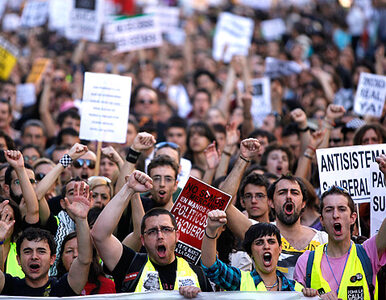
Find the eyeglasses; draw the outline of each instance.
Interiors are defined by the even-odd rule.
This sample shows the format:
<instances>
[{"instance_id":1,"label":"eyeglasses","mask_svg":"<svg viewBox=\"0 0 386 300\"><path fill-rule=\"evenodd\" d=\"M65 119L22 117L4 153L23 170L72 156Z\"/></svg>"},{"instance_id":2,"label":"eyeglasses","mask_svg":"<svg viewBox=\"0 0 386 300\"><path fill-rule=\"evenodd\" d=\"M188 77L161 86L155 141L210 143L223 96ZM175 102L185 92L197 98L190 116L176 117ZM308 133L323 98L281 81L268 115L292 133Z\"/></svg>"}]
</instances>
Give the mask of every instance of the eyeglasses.
<instances>
[{"instance_id":1,"label":"eyeglasses","mask_svg":"<svg viewBox=\"0 0 386 300\"><path fill-rule=\"evenodd\" d=\"M152 177L153 183L160 184L162 180L163 177L165 181L165 182L169 184L173 183L176 179L171 176L166 176L156 175Z\"/></svg>"},{"instance_id":2,"label":"eyeglasses","mask_svg":"<svg viewBox=\"0 0 386 300\"><path fill-rule=\"evenodd\" d=\"M252 201L254 197L257 200L261 200L265 199L266 195L262 193L250 194L252 193L248 193L246 194L242 197L244 201Z\"/></svg>"},{"instance_id":3,"label":"eyeglasses","mask_svg":"<svg viewBox=\"0 0 386 300\"><path fill-rule=\"evenodd\" d=\"M146 231L144 231L144 235L145 234L148 236L153 238L157 236L160 231L164 236L168 236L172 234L172 233L177 229L172 227L166 226L162 226L159 228L152 228Z\"/></svg>"},{"instance_id":4,"label":"eyeglasses","mask_svg":"<svg viewBox=\"0 0 386 300\"><path fill-rule=\"evenodd\" d=\"M137 101L141 104L154 104L155 102L154 100L150 99L140 99Z\"/></svg>"},{"instance_id":5,"label":"eyeglasses","mask_svg":"<svg viewBox=\"0 0 386 300\"><path fill-rule=\"evenodd\" d=\"M35 176L35 177L37 181L41 181L46 175L47 174L41 173L37 173Z\"/></svg>"},{"instance_id":6,"label":"eyeglasses","mask_svg":"<svg viewBox=\"0 0 386 300\"><path fill-rule=\"evenodd\" d=\"M95 168L95 161L88 159L78 159L74 161L73 162L73 166L76 168L81 168L86 164L88 168L93 169Z\"/></svg>"},{"instance_id":7,"label":"eyeglasses","mask_svg":"<svg viewBox=\"0 0 386 300\"><path fill-rule=\"evenodd\" d=\"M20 180L18 179L16 179L12 182L16 185L20 185ZM31 184L35 184L38 182L34 179L30 178L29 180Z\"/></svg>"},{"instance_id":8,"label":"eyeglasses","mask_svg":"<svg viewBox=\"0 0 386 300\"><path fill-rule=\"evenodd\" d=\"M159 142L161 143L157 143L155 146L156 149L160 149L165 147L169 147L173 149L178 150L180 149L179 145L175 144L177 143L169 142Z\"/></svg>"}]
</instances>

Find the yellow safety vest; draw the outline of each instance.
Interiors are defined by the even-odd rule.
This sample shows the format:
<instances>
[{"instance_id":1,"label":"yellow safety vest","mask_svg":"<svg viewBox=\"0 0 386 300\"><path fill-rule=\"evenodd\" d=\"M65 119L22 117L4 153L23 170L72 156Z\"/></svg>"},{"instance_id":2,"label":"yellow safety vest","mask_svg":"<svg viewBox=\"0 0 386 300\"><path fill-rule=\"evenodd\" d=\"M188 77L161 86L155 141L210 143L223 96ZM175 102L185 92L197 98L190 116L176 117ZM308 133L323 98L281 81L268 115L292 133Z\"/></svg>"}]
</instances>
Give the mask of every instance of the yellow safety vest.
<instances>
[{"instance_id":1,"label":"yellow safety vest","mask_svg":"<svg viewBox=\"0 0 386 300\"><path fill-rule=\"evenodd\" d=\"M140 277L140 278L136 287L135 292L142 292L158 290L163 290L162 285L158 273L155 269L152 263L151 263L148 258ZM190 267L188 263L182 258L176 256L177 262L177 269L176 280L174 286L174 290L179 290L179 287L184 286L193 286L200 287L197 275Z\"/></svg>"},{"instance_id":2,"label":"yellow safety vest","mask_svg":"<svg viewBox=\"0 0 386 300\"><path fill-rule=\"evenodd\" d=\"M10 249L7 258L5 272L15 277L24 278L25 276L24 272L22 271L21 267L18 263L17 258L16 243L12 242L10 244Z\"/></svg>"},{"instance_id":3,"label":"yellow safety vest","mask_svg":"<svg viewBox=\"0 0 386 300\"><path fill-rule=\"evenodd\" d=\"M267 291L263 281L261 281L256 287L254 281L254 280L249 271L241 271L240 291ZM295 291L301 292L303 288L304 288L302 284L295 282Z\"/></svg>"},{"instance_id":4,"label":"yellow safety vest","mask_svg":"<svg viewBox=\"0 0 386 300\"><path fill-rule=\"evenodd\" d=\"M359 299L370 300L369 288L366 279L364 270L361 262L357 255L356 246L352 245L342 277L339 288L338 298L344 299ZM327 281L323 278L321 270L321 262L324 250L325 244L315 248L315 255L311 273L311 288L318 290L323 289L325 293L330 292L331 289ZM378 283L376 279L374 295L374 299L378 299ZM362 278L360 280L352 280L350 279L357 275Z\"/></svg>"}]
</instances>

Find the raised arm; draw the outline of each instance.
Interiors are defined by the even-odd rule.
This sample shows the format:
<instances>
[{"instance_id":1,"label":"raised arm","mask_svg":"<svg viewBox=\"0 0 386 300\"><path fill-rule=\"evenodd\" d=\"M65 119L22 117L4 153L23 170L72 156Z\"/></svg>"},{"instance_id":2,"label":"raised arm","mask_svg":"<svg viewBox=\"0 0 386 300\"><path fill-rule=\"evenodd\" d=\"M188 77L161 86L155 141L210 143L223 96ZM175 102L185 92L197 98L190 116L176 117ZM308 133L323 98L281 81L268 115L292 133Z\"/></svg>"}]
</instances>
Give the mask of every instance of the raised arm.
<instances>
[{"instance_id":1,"label":"raised arm","mask_svg":"<svg viewBox=\"0 0 386 300\"><path fill-rule=\"evenodd\" d=\"M6 241L9 241L12 235L13 230L15 222L15 220L11 220L10 217L9 211L6 207L9 202L10 201L6 200L1 203L0 204L0 243L1 241L0 250L0 270L4 272L4 267L6 259L8 254L6 250L5 245L7 244Z\"/></svg>"},{"instance_id":2,"label":"raised arm","mask_svg":"<svg viewBox=\"0 0 386 300\"><path fill-rule=\"evenodd\" d=\"M216 149L216 143L215 141L208 145L204 152L205 154L206 161L208 166L208 169L206 169L204 174L203 181L210 185L211 184L216 171L217 167L219 164L220 158L220 154L219 150Z\"/></svg>"},{"instance_id":3,"label":"raised arm","mask_svg":"<svg viewBox=\"0 0 386 300\"><path fill-rule=\"evenodd\" d=\"M124 210L125 209L134 193L139 192L145 192L152 188L152 179L145 174L139 171L134 171L130 176L126 177L127 180L125 184L122 188L107 205L99 216L95 223L91 232L95 246L100 256L107 268L111 271L115 268L122 254L123 248L121 242L112 234L117 225L121 217Z\"/></svg>"},{"instance_id":4,"label":"raised arm","mask_svg":"<svg viewBox=\"0 0 386 300\"><path fill-rule=\"evenodd\" d=\"M128 247L134 250L135 251L140 251L142 244L140 239L141 231L141 225L142 219L145 213L144 210L140 196L138 193L135 193L132 198L131 201L132 218L133 224L133 232L126 236L122 243L123 244Z\"/></svg>"},{"instance_id":5,"label":"raised arm","mask_svg":"<svg viewBox=\"0 0 386 300\"><path fill-rule=\"evenodd\" d=\"M23 156L20 151L12 150L8 150L4 152L7 161L14 169L17 175L25 203L26 207L26 211L25 220L28 224L35 224L39 222L39 207L36 195L25 168Z\"/></svg>"},{"instance_id":6,"label":"raised arm","mask_svg":"<svg viewBox=\"0 0 386 300\"><path fill-rule=\"evenodd\" d=\"M89 269L92 259L92 251L93 247L91 241L90 232L87 220L87 215L91 205L91 196L89 192L89 187L83 182L76 182L74 187L73 199L71 203L68 198L65 198L65 202L66 210L75 222L77 235L78 247L78 255L71 265L68 275L68 283L75 293L80 294L88 280Z\"/></svg>"},{"instance_id":7,"label":"raised arm","mask_svg":"<svg viewBox=\"0 0 386 300\"><path fill-rule=\"evenodd\" d=\"M39 104L39 112L40 118L43 123L44 124L47 131L47 136L50 138L55 137L57 128L56 124L52 115L50 112L49 105L51 94L52 72L48 72L46 71L43 82L43 89Z\"/></svg>"},{"instance_id":8,"label":"raised arm","mask_svg":"<svg viewBox=\"0 0 386 300\"><path fill-rule=\"evenodd\" d=\"M327 129L325 134L324 139L320 147L321 148L328 148L329 146L329 140L331 132L331 131L335 125L335 120L344 116L345 111L344 107L340 105L330 104L327 108L325 118L323 122L323 129Z\"/></svg>"},{"instance_id":9,"label":"raised arm","mask_svg":"<svg viewBox=\"0 0 386 300\"><path fill-rule=\"evenodd\" d=\"M302 109L298 108L291 111L291 117L297 125L300 132L301 149L301 153L302 153L306 150L308 145L309 145L311 137L311 135L307 122L307 118L306 114Z\"/></svg>"}]
</instances>

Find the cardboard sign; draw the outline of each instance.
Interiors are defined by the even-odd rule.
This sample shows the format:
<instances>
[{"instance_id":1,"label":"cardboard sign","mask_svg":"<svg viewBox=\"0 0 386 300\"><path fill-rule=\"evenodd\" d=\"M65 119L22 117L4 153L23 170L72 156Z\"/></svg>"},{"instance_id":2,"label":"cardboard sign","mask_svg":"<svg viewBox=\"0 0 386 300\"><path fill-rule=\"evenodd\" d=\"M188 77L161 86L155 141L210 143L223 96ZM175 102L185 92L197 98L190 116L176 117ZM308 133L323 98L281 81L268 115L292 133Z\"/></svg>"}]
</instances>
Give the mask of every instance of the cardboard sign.
<instances>
[{"instance_id":1,"label":"cardboard sign","mask_svg":"<svg viewBox=\"0 0 386 300\"><path fill-rule=\"evenodd\" d=\"M37 59L36 59L28 76L26 82L29 83L36 83L40 81L43 74L46 69L52 60L44 58L39 58Z\"/></svg>"},{"instance_id":2,"label":"cardboard sign","mask_svg":"<svg viewBox=\"0 0 386 300\"><path fill-rule=\"evenodd\" d=\"M17 47L13 45L2 37L0 35L0 79L7 80L9 77L11 72L17 61L17 57L19 56L19 51Z\"/></svg>"},{"instance_id":3,"label":"cardboard sign","mask_svg":"<svg viewBox=\"0 0 386 300\"><path fill-rule=\"evenodd\" d=\"M386 76L384 76L366 73L361 73L355 98L354 103L354 110L357 114L362 115L368 115L380 118L382 114L383 109L386 96Z\"/></svg>"},{"instance_id":4,"label":"cardboard sign","mask_svg":"<svg viewBox=\"0 0 386 300\"><path fill-rule=\"evenodd\" d=\"M385 181L384 174L380 171L377 163L373 163L370 168L370 172L371 172L370 176L371 180L370 189L371 200L370 207L370 235L373 236L378 233L378 231L386 215L386 185Z\"/></svg>"},{"instance_id":5,"label":"cardboard sign","mask_svg":"<svg viewBox=\"0 0 386 300\"><path fill-rule=\"evenodd\" d=\"M65 30L65 34L67 38L72 39L84 39L95 42L99 41L103 22L103 0L72 0L68 21Z\"/></svg>"},{"instance_id":6,"label":"cardboard sign","mask_svg":"<svg viewBox=\"0 0 386 300\"><path fill-rule=\"evenodd\" d=\"M81 115L80 139L103 141L108 142L125 143L129 111L132 78L131 77L108 74L85 72L85 79Z\"/></svg>"},{"instance_id":7,"label":"cardboard sign","mask_svg":"<svg viewBox=\"0 0 386 300\"><path fill-rule=\"evenodd\" d=\"M32 83L28 83L24 84L18 84L16 87L16 101L17 103L27 107L27 106L31 106L35 104L36 102L35 85Z\"/></svg>"},{"instance_id":8,"label":"cardboard sign","mask_svg":"<svg viewBox=\"0 0 386 300\"><path fill-rule=\"evenodd\" d=\"M224 210L226 209L231 198L231 196L193 177L189 177L188 181L178 197L171 210L171 213L175 216L180 234L180 238L175 250L176 254L183 257L189 262L197 264L201 256L201 246L204 235L204 229L206 225L208 212L217 209Z\"/></svg>"},{"instance_id":9,"label":"cardboard sign","mask_svg":"<svg viewBox=\"0 0 386 300\"><path fill-rule=\"evenodd\" d=\"M238 55L247 56L249 48L251 44L252 37L254 26L254 22L252 19L225 12L220 14L216 27L213 43L213 50L212 54L214 59L219 62L222 58L227 63L231 61L233 55Z\"/></svg>"},{"instance_id":10,"label":"cardboard sign","mask_svg":"<svg viewBox=\"0 0 386 300\"><path fill-rule=\"evenodd\" d=\"M356 146L319 149L316 151L318 166L320 180L321 194L327 190L333 185L341 187L348 191L356 203L363 203L371 201L371 176L370 169L372 164L377 164L375 160L380 154L386 154L386 144L380 144L376 145Z\"/></svg>"},{"instance_id":11,"label":"cardboard sign","mask_svg":"<svg viewBox=\"0 0 386 300\"><path fill-rule=\"evenodd\" d=\"M285 34L286 30L286 26L282 18L275 18L277 19L266 20L261 22L261 28L263 36L265 40L270 41L281 39L282 35Z\"/></svg>"},{"instance_id":12,"label":"cardboard sign","mask_svg":"<svg viewBox=\"0 0 386 300\"><path fill-rule=\"evenodd\" d=\"M45 24L47 20L48 14L48 8L49 4L48 1L42 0L29 0L24 7L21 18L21 26L24 27L29 27L29 28L41 26Z\"/></svg>"},{"instance_id":13,"label":"cardboard sign","mask_svg":"<svg viewBox=\"0 0 386 300\"><path fill-rule=\"evenodd\" d=\"M49 18L48 27L50 30L57 31L64 33L69 16L69 12L70 12L72 5L71 7L72 1L70 0L50 0L49 3L49 11L48 9Z\"/></svg>"},{"instance_id":14,"label":"cardboard sign","mask_svg":"<svg viewBox=\"0 0 386 300\"><path fill-rule=\"evenodd\" d=\"M154 14L158 19L158 23L161 28L162 32L166 33L168 32L173 33L174 29L178 28L179 24L179 8L177 7L155 6L149 6L144 9L145 14Z\"/></svg>"},{"instance_id":15,"label":"cardboard sign","mask_svg":"<svg viewBox=\"0 0 386 300\"><path fill-rule=\"evenodd\" d=\"M271 78L276 78L300 73L302 70L302 66L297 63L294 61L289 61L281 60L271 57L267 57L265 60L265 75Z\"/></svg>"},{"instance_id":16,"label":"cardboard sign","mask_svg":"<svg viewBox=\"0 0 386 300\"><path fill-rule=\"evenodd\" d=\"M158 18L154 15L143 15L134 17L115 20L105 26L106 30L106 39L110 41L115 41L117 52L126 52L141 49L158 47L162 45L162 34L160 26L158 24Z\"/></svg>"}]
</instances>

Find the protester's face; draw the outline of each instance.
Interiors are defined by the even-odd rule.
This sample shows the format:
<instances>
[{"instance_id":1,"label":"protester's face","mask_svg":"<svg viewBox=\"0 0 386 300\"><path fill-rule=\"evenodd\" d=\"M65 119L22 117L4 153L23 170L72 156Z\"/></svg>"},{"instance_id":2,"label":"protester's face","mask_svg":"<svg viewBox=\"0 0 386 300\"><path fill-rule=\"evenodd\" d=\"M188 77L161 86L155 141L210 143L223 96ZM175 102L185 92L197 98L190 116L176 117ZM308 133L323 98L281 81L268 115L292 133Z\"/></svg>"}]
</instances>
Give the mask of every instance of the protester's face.
<instances>
[{"instance_id":1,"label":"protester's face","mask_svg":"<svg viewBox=\"0 0 386 300\"><path fill-rule=\"evenodd\" d=\"M111 199L110 190L108 186L106 185L100 185L93 188L92 193L92 198L94 203L93 206L102 208L105 207L110 200Z\"/></svg>"},{"instance_id":2,"label":"protester's face","mask_svg":"<svg viewBox=\"0 0 386 300\"><path fill-rule=\"evenodd\" d=\"M150 216L145 222L145 233L141 236L141 240L143 245L146 249L148 253L150 259L154 262L160 265L166 265L174 261L175 257L174 250L179 237L179 232L175 230L167 233L163 233L160 229L167 227L174 228L171 220L169 215ZM160 230L156 234L147 234L152 229L157 229Z\"/></svg>"},{"instance_id":3,"label":"protester's face","mask_svg":"<svg viewBox=\"0 0 386 300\"><path fill-rule=\"evenodd\" d=\"M202 128L192 128L191 131L189 142L189 146L192 151L198 153L199 153L203 152L210 143L210 142L206 136L204 135L203 130Z\"/></svg>"},{"instance_id":4,"label":"protester's face","mask_svg":"<svg viewBox=\"0 0 386 300\"><path fill-rule=\"evenodd\" d=\"M267 159L267 171L271 173L275 174L279 176L282 174L287 174L289 170L289 162L288 158L287 153L279 149L278 150L274 150L269 153Z\"/></svg>"},{"instance_id":5,"label":"protester's face","mask_svg":"<svg viewBox=\"0 0 386 300\"><path fill-rule=\"evenodd\" d=\"M22 193L20 180L19 180L15 170L11 171L11 176L12 180L11 181L10 194L13 200L15 201L19 204L21 200L23 197L23 193ZM26 169L27 175L28 176L31 183L34 188L36 187L35 176L34 172L30 169Z\"/></svg>"},{"instance_id":6,"label":"protester's face","mask_svg":"<svg viewBox=\"0 0 386 300\"><path fill-rule=\"evenodd\" d=\"M12 117L9 113L9 104L1 102L0 103L0 129L4 129L8 127L12 119Z\"/></svg>"},{"instance_id":7,"label":"protester's face","mask_svg":"<svg viewBox=\"0 0 386 300\"><path fill-rule=\"evenodd\" d=\"M356 219L356 214L354 211L352 214L348 205L348 200L345 196L337 194L333 194L325 197L323 200L324 205L321 217L321 222L329 236L329 237L335 241L340 241L350 239L350 226L354 224Z\"/></svg>"},{"instance_id":8,"label":"protester's face","mask_svg":"<svg viewBox=\"0 0 386 300\"><path fill-rule=\"evenodd\" d=\"M62 141L61 146L63 146L71 148L75 143L80 143L80 140L78 136L76 136L69 134L66 134L62 135Z\"/></svg>"},{"instance_id":9,"label":"protester's face","mask_svg":"<svg viewBox=\"0 0 386 300\"><path fill-rule=\"evenodd\" d=\"M163 206L172 201L172 194L176 191L177 187L177 183L176 176L175 172L171 166L161 166L151 169L150 176L153 180L153 187L151 190L151 194L153 199L159 206Z\"/></svg>"},{"instance_id":10,"label":"protester's face","mask_svg":"<svg viewBox=\"0 0 386 300\"><path fill-rule=\"evenodd\" d=\"M42 128L35 126L28 126L25 130L23 135L21 139L24 145L29 144L35 145L41 149L45 149L46 138L42 129Z\"/></svg>"},{"instance_id":11,"label":"protester's face","mask_svg":"<svg viewBox=\"0 0 386 300\"><path fill-rule=\"evenodd\" d=\"M65 72L62 70L59 69L54 71L52 79L52 88L55 90L60 91L58 90L63 90L67 85L65 78Z\"/></svg>"},{"instance_id":12,"label":"protester's face","mask_svg":"<svg viewBox=\"0 0 386 300\"><path fill-rule=\"evenodd\" d=\"M106 157L105 157L101 159L100 166L100 175L103 176L107 177L110 179L112 179L114 174L119 171L118 165Z\"/></svg>"},{"instance_id":13,"label":"protester's face","mask_svg":"<svg viewBox=\"0 0 386 300\"><path fill-rule=\"evenodd\" d=\"M9 84L5 83L2 88L0 98L9 100L10 102L10 103L14 104L16 100L16 86L13 84Z\"/></svg>"},{"instance_id":14,"label":"protester's face","mask_svg":"<svg viewBox=\"0 0 386 300\"><path fill-rule=\"evenodd\" d=\"M69 116L65 118L62 124L62 125L61 129L68 128L72 128L78 132L80 131L80 119L76 119L71 117L72 116Z\"/></svg>"},{"instance_id":15,"label":"protester's face","mask_svg":"<svg viewBox=\"0 0 386 300\"><path fill-rule=\"evenodd\" d=\"M71 171L72 175L73 178L79 177L86 180L94 174L96 159L96 158L95 154L89 151L87 153L82 156L78 160L74 161L71 167Z\"/></svg>"},{"instance_id":16,"label":"protester's face","mask_svg":"<svg viewBox=\"0 0 386 300\"><path fill-rule=\"evenodd\" d=\"M21 244L20 251L20 256L17 257L19 263L22 269L25 274L26 279L33 281L37 281L45 278L46 276L48 279L48 272L50 268L53 264L56 256L53 254L52 256L47 240L34 241L29 241L25 238Z\"/></svg>"},{"instance_id":17,"label":"protester's face","mask_svg":"<svg viewBox=\"0 0 386 300\"><path fill-rule=\"evenodd\" d=\"M213 92L214 91L216 86L215 82L213 82L209 76L205 74L201 74L197 79L197 88L200 89L205 89L209 91L209 92Z\"/></svg>"},{"instance_id":18,"label":"protester's face","mask_svg":"<svg viewBox=\"0 0 386 300\"><path fill-rule=\"evenodd\" d=\"M9 189L6 189L5 186L5 174L7 167L4 167L4 168L0 170L0 183L1 189L0 187L1 194L4 198L8 198L9 196Z\"/></svg>"},{"instance_id":19,"label":"protester's face","mask_svg":"<svg viewBox=\"0 0 386 300\"><path fill-rule=\"evenodd\" d=\"M0 137L0 150L8 150L8 147L6 141L4 137Z\"/></svg>"},{"instance_id":20,"label":"protester's face","mask_svg":"<svg viewBox=\"0 0 386 300\"><path fill-rule=\"evenodd\" d=\"M301 146L299 137L297 134L293 134L285 137L283 137L283 144L289 147L292 153L296 159L299 158L300 154Z\"/></svg>"},{"instance_id":21,"label":"protester's face","mask_svg":"<svg viewBox=\"0 0 386 300\"><path fill-rule=\"evenodd\" d=\"M137 134L137 131L134 125L130 123L128 123L126 139L126 144L127 146L131 146Z\"/></svg>"},{"instance_id":22,"label":"protester's face","mask_svg":"<svg viewBox=\"0 0 386 300\"><path fill-rule=\"evenodd\" d=\"M78 244L77 239L76 237L72 239L66 242L66 243L64 246L63 254L62 255L62 259L63 265L66 271L68 272L73 262L78 256Z\"/></svg>"},{"instance_id":23,"label":"protester's face","mask_svg":"<svg viewBox=\"0 0 386 300\"><path fill-rule=\"evenodd\" d=\"M208 110L210 107L210 100L207 94L203 92L200 92L196 94L194 98L193 107L194 116L199 119L202 120L204 120Z\"/></svg>"},{"instance_id":24,"label":"protester's face","mask_svg":"<svg viewBox=\"0 0 386 300\"><path fill-rule=\"evenodd\" d=\"M260 146L258 154L258 158L260 161L261 157L265 151L265 148L268 146L269 142L267 137L263 136L257 136L256 138L259 140Z\"/></svg>"},{"instance_id":25,"label":"protester's face","mask_svg":"<svg viewBox=\"0 0 386 300\"><path fill-rule=\"evenodd\" d=\"M374 129L370 129L366 131L362 139L362 145L378 144L382 142L380 138L378 136Z\"/></svg>"},{"instance_id":26,"label":"protester's face","mask_svg":"<svg viewBox=\"0 0 386 300\"><path fill-rule=\"evenodd\" d=\"M185 130L184 128L176 127L171 127L167 130L166 135L166 139L168 142L172 142L178 145L179 145L180 148L183 149L185 148L187 135Z\"/></svg>"},{"instance_id":27,"label":"protester's face","mask_svg":"<svg viewBox=\"0 0 386 300\"><path fill-rule=\"evenodd\" d=\"M221 153L225 147L226 143L226 135L222 132L215 132L216 143L217 145L217 149L220 150Z\"/></svg>"},{"instance_id":28,"label":"protester's face","mask_svg":"<svg viewBox=\"0 0 386 300\"><path fill-rule=\"evenodd\" d=\"M332 129L330 134L329 145L331 147L339 147L344 145L343 141L344 137L343 132L342 134L341 128L334 128L336 129Z\"/></svg>"},{"instance_id":29,"label":"protester's face","mask_svg":"<svg viewBox=\"0 0 386 300\"><path fill-rule=\"evenodd\" d=\"M302 210L305 205L305 201L303 201L303 197L301 189L299 184L295 181L291 181L284 179L278 182L275 189L273 197L273 203L270 199L270 205L274 210L276 214L279 221L286 225L292 225L296 223L299 219Z\"/></svg>"},{"instance_id":30,"label":"protester's face","mask_svg":"<svg viewBox=\"0 0 386 300\"><path fill-rule=\"evenodd\" d=\"M22 151L23 156L25 163L27 163L31 165L33 165L36 160L41 157L39 153L35 148L31 147L32 148L27 148Z\"/></svg>"},{"instance_id":31,"label":"protester's face","mask_svg":"<svg viewBox=\"0 0 386 300\"><path fill-rule=\"evenodd\" d=\"M225 126L227 122L226 120L219 110L215 108L212 108L208 110L208 111L206 119L208 124L210 125L217 124L221 124Z\"/></svg>"},{"instance_id":32,"label":"protester's face","mask_svg":"<svg viewBox=\"0 0 386 300\"><path fill-rule=\"evenodd\" d=\"M182 60L181 60L172 59L168 61L168 66L167 75L173 84L178 83L181 78L182 78L183 72L183 64Z\"/></svg>"},{"instance_id":33,"label":"protester's face","mask_svg":"<svg viewBox=\"0 0 386 300\"><path fill-rule=\"evenodd\" d=\"M142 88L138 93L135 103L135 105L134 109L137 114L141 116L147 116L151 118L155 116L158 112L159 107L158 103L158 99L157 96L155 92L146 88Z\"/></svg>"},{"instance_id":34,"label":"protester's face","mask_svg":"<svg viewBox=\"0 0 386 300\"><path fill-rule=\"evenodd\" d=\"M255 219L259 218L263 216L269 212L269 208L266 188L263 186L259 186L251 184L247 184L244 190L244 194L242 198L242 203L246 210L248 214L249 218Z\"/></svg>"},{"instance_id":35,"label":"protester's face","mask_svg":"<svg viewBox=\"0 0 386 300\"><path fill-rule=\"evenodd\" d=\"M65 197L70 201L68 202L72 203L74 199L74 189L76 184L81 184L81 182L71 181L66 186L66 190ZM65 203L63 198L62 200L61 198L60 203L63 209L65 209ZM84 187L85 190L87 185L87 184L85 182ZM92 201L91 202L93 205Z\"/></svg>"},{"instance_id":36,"label":"protester's face","mask_svg":"<svg viewBox=\"0 0 386 300\"><path fill-rule=\"evenodd\" d=\"M269 132L274 132L275 126L275 116L271 115L267 115L264 119L262 124L261 129L265 130Z\"/></svg>"},{"instance_id":37,"label":"protester's face","mask_svg":"<svg viewBox=\"0 0 386 300\"><path fill-rule=\"evenodd\" d=\"M277 264L282 248L279 244L276 236L266 236L255 239L251 246L251 250L252 256L255 262L256 268L257 271L266 274L268 274L276 271Z\"/></svg>"}]
</instances>

